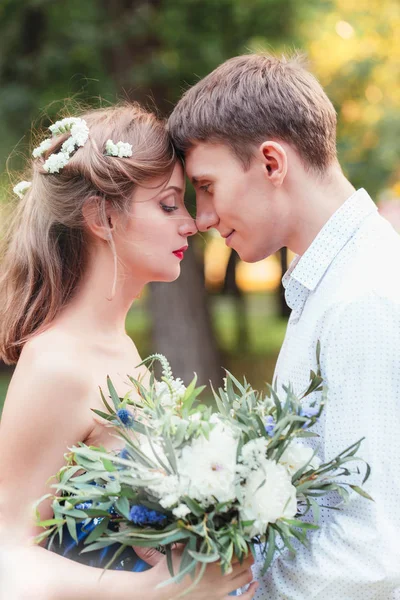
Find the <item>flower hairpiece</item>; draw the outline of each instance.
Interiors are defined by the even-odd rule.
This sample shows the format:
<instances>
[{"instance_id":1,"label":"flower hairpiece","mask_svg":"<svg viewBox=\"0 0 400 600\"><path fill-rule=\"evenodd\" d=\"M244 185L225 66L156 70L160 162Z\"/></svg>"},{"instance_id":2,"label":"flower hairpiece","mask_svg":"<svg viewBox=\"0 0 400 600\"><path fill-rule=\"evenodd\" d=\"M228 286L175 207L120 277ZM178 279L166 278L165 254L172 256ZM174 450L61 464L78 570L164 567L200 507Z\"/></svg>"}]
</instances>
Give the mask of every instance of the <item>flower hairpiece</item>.
<instances>
[{"instance_id":1,"label":"flower hairpiece","mask_svg":"<svg viewBox=\"0 0 400 600\"><path fill-rule=\"evenodd\" d=\"M27 181L20 181L15 187L14 185L13 192L21 199L22 199L29 188L31 187L32 183Z\"/></svg>"},{"instance_id":2,"label":"flower hairpiece","mask_svg":"<svg viewBox=\"0 0 400 600\"><path fill-rule=\"evenodd\" d=\"M121 158L130 157L132 156L132 145L129 143L125 143L120 141L115 144L111 139L108 139L105 146L105 156L113 156Z\"/></svg>"},{"instance_id":3,"label":"flower hairpiece","mask_svg":"<svg viewBox=\"0 0 400 600\"><path fill-rule=\"evenodd\" d=\"M74 152L80 147L84 146L89 136L89 129L84 119L72 117L68 117L58 121L49 127L52 137L70 132L70 137L63 143L59 152L51 154L43 165L44 170L49 173L59 173L62 168L66 166ZM32 153L33 157L37 158L43 155L52 146L52 138L48 138L41 143Z\"/></svg>"}]
</instances>

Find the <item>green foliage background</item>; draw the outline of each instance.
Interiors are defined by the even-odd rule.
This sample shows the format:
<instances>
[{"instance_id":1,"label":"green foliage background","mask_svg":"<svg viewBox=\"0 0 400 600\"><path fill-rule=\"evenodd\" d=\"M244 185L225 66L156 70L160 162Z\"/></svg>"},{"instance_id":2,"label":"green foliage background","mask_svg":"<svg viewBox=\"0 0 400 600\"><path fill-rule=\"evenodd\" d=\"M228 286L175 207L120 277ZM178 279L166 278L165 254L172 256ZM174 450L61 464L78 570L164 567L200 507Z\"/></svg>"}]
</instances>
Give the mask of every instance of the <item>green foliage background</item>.
<instances>
[{"instance_id":1,"label":"green foliage background","mask_svg":"<svg viewBox=\"0 0 400 600\"><path fill-rule=\"evenodd\" d=\"M66 98L76 98L96 105L99 97L111 102L124 96L152 104L153 100L163 113L167 114L184 89L228 57L251 50L290 51L298 47L310 56L312 68L325 86L339 113L339 150L346 170L355 185L364 185L374 194L397 181L399 168L396 142L400 132L398 113L400 102L398 88L400 59L397 40L400 20L400 5L394 0L311 0L307 4L291 0L85 0L3 0L0 11L0 171L15 146L23 152L28 139L27 134L32 122L46 124L47 116L54 118ZM340 31L339 23L346 23L351 29ZM21 158L17 155L12 165L21 166Z\"/></svg>"}]
</instances>

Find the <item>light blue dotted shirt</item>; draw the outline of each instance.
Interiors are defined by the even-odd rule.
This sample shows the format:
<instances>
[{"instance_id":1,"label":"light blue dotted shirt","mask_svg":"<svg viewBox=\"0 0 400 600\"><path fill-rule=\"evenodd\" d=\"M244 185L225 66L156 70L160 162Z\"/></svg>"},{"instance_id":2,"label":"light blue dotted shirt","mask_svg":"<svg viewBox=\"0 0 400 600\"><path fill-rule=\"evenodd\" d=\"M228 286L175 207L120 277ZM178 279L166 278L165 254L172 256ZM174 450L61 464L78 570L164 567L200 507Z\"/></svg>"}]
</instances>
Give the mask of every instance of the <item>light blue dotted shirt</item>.
<instances>
[{"instance_id":1,"label":"light blue dotted shirt","mask_svg":"<svg viewBox=\"0 0 400 600\"><path fill-rule=\"evenodd\" d=\"M371 465L372 473L364 488L374 497L374 504L352 492L350 504L341 511L322 509L321 529L309 535L310 548L299 547L295 558L286 553L276 558L271 568L262 579L255 600L400 600L400 238L388 222L379 215L375 205L365 190L360 189L347 200L324 226L304 255L295 258L283 279L287 302L292 311L275 374L278 384L292 383L296 391L301 392L307 387L310 369L316 369L316 343L320 339L322 374L329 390L326 411L317 427L320 458L330 459L362 437L366 436L359 453ZM323 503L337 504L339 499L332 497ZM255 577L259 579L260 562L255 568ZM360 484L363 477L356 477L354 483Z\"/></svg>"}]
</instances>

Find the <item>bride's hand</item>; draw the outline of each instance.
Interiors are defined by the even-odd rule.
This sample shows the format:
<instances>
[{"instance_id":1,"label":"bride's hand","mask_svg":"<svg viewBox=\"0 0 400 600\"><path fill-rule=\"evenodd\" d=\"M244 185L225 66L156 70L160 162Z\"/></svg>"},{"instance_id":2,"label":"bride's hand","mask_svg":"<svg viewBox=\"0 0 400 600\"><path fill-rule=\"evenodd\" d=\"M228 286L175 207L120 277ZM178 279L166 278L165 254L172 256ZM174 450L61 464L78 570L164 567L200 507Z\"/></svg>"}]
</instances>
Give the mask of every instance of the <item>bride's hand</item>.
<instances>
[{"instance_id":1,"label":"bride's hand","mask_svg":"<svg viewBox=\"0 0 400 600\"><path fill-rule=\"evenodd\" d=\"M185 595L185 600L231 600L230 593L250 583L253 578L251 567L254 561L251 555L245 559L241 565L238 561L232 565L232 572L223 576L218 562L208 564L203 576L199 582L192 591ZM150 589L146 600L173 600L192 584L192 578L188 575L178 584L172 584L157 589L157 585L171 578L167 563L166 557L158 552L156 565L145 574L149 577ZM172 551L172 556L174 572L178 574L183 547L179 546ZM258 586L257 582L253 582L248 590L241 596L241 600L252 600Z\"/></svg>"}]
</instances>

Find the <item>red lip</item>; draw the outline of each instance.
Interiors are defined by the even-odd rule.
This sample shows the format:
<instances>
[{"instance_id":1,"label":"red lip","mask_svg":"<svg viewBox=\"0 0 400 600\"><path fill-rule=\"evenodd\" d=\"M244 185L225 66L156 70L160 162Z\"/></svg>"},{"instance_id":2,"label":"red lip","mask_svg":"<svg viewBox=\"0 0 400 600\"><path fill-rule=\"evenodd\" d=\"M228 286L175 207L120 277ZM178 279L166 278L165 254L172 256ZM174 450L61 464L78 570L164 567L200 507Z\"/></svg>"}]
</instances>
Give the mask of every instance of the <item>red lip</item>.
<instances>
[{"instance_id":1,"label":"red lip","mask_svg":"<svg viewBox=\"0 0 400 600\"><path fill-rule=\"evenodd\" d=\"M188 245L187 245L177 250L173 251L173 254L179 258L181 260L183 259L184 255L184 254L188 248Z\"/></svg>"}]
</instances>

